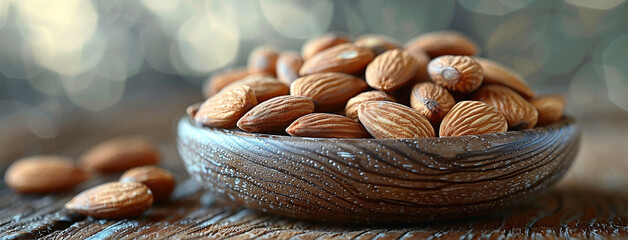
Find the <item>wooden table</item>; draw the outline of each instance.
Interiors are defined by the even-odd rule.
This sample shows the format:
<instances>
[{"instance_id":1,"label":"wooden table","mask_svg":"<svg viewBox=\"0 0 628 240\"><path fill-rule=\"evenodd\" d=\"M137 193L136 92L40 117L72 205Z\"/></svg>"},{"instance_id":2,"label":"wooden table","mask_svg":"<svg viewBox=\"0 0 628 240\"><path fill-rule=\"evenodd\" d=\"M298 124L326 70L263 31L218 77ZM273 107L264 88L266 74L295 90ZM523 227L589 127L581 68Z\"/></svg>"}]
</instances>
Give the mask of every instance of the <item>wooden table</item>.
<instances>
[{"instance_id":1,"label":"wooden table","mask_svg":"<svg viewBox=\"0 0 628 240\"><path fill-rule=\"evenodd\" d=\"M164 156L161 165L175 172L179 183L170 204L155 206L143 216L134 219L102 220L72 214L63 209L63 204L80 191L95 185L117 179L118 175L99 175L70 192L52 195L19 195L12 192L3 182L0 186L0 235L7 239L43 238L48 239L98 239L102 238L121 239L148 238L237 238L354 239L415 239L420 238L468 239L485 238L495 239L510 238L628 238L628 146L626 142L628 134L628 115L618 111L608 111L576 117L583 128L583 138L581 150L574 165L564 180L555 188L528 202L492 215L454 221L381 226L333 225L284 219L214 202L211 196L205 194L194 181L189 180L176 151L174 143L175 116L182 113L183 107L200 99L200 94L190 87L172 87L176 93L161 95L157 98L124 98L129 103L98 113L88 113L74 109L60 109L62 121L55 139L39 139L30 132L22 114L14 115L1 119L0 131L5 135L0 140L0 168L6 169L8 162L21 156L39 153L57 153L75 157L91 145L106 138L130 133L146 134L159 141Z\"/></svg>"}]
</instances>

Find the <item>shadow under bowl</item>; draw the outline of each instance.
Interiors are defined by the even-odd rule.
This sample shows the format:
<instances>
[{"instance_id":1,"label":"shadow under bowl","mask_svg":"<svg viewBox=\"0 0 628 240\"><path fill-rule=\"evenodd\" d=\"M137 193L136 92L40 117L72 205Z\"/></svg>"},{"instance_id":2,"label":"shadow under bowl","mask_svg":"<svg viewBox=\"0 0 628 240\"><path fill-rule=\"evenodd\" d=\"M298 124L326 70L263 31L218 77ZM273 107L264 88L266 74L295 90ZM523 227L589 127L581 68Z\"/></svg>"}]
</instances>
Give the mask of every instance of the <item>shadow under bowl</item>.
<instances>
[{"instance_id":1,"label":"shadow under bowl","mask_svg":"<svg viewBox=\"0 0 628 240\"><path fill-rule=\"evenodd\" d=\"M238 205L268 213L301 219L347 223L407 222L451 219L486 213L514 204L531 197L553 185L562 177L573 161L579 146L580 130L570 117L550 125L521 131L471 136L417 139L351 139L309 138L249 133L233 130L197 126L185 115L178 123L178 150L190 174L215 196Z\"/></svg>"}]
</instances>

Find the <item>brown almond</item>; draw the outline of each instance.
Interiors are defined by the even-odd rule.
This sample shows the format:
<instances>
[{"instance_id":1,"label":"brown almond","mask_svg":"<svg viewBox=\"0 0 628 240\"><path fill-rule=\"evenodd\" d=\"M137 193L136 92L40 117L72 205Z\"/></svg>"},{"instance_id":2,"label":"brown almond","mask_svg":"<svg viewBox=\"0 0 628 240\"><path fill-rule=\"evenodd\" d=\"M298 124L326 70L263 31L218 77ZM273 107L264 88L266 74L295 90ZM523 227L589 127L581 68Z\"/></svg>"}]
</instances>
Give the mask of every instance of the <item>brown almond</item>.
<instances>
[{"instance_id":1,"label":"brown almond","mask_svg":"<svg viewBox=\"0 0 628 240\"><path fill-rule=\"evenodd\" d=\"M431 59L424 50L414 47L406 49L406 52L414 58L417 65L416 70L414 74L414 79L411 79L410 83L426 82L431 81L430 77L427 70L427 67Z\"/></svg>"},{"instance_id":2,"label":"brown almond","mask_svg":"<svg viewBox=\"0 0 628 240\"><path fill-rule=\"evenodd\" d=\"M355 120L359 119L358 118L358 105L364 102L371 101L386 101L397 102L394 98L386 93L381 91L373 90L375 91L370 91L361 93L350 99L348 101L345 107L345 116Z\"/></svg>"},{"instance_id":3,"label":"brown almond","mask_svg":"<svg viewBox=\"0 0 628 240\"><path fill-rule=\"evenodd\" d=\"M362 103L358 107L358 116L360 121L371 135L376 138L393 138L397 139L416 138L424 138L435 137L435 133L433 128L428 119L423 116L418 112L404 105L386 101L370 101Z\"/></svg>"},{"instance_id":4,"label":"brown almond","mask_svg":"<svg viewBox=\"0 0 628 240\"><path fill-rule=\"evenodd\" d=\"M367 34L359 37L353 42L357 46L367 48L371 50L375 55L378 55L389 50L398 49L402 48L401 45L391 38L387 36L374 34Z\"/></svg>"},{"instance_id":5,"label":"brown almond","mask_svg":"<svg viewBox=\"0 0 628 240\"><path fill-rule=\"evenodd\" d=\"M249 110L257 104L257 99L251 87L245 85L243 86L236 86L229 89L226 89L206 100L200 107L194 118L195 122L208 126L227 128L234 127L239 119L241 117Z\"/></svg>"},{"instance_id":6,"label":"brown almond","mask_svg":"<svg viewBox=\"0 0 628 240\"><path fill-rule=\"evenodd\" d=\"M351 75L342 73L318 73L302 77L293 82L290 87L290 94L294 96L301 96L311 98L314 102L316 107L316 111L323 112L333 111L344 107L349 99L366 89L368 86L364 81Z\"/></svg>"},{"instance_id":7,"label":"brown almond","mask_svg":"<svg viewBox=\"0 0 628 240\"><path fill-rule=\"evenodd\" d=\"M286 132L293 136L323 138L367 138L371 136L368 133L361 124L347 117L341 115L325 113L312 113L303 116L294 121L286 130Z\"/></svg>"},{"instance_id":8,"label":"brown almond","mask_svg":"<svg viewBox=\"0 0 628 240\"><path fill-rule=\"evenodd\" d=\"M353 74L362 72L373 59L374 55L372 51L366 48L358 47L352 44L345 43L345 44L338 45L318 53L310 58L306 59L298 73L303 76L315 73L330 72L336 72Z\"/></svg>"},{"instance_id":9,"label":"brown almond","mask_svg":"<svg viewBox=\"0 0 628 240\"><path fill-rule=\"evenodd\" d=\"M413 57L402 50L398 49L394 49L385 52L375 58L368 66L365 74L368 85L376 89L387 92L393 91L399 88L408 82L414 75L417 65Z\"/></svg>"},{"instance_id":10,"label":"brown almond","mask_svg":"<svg viewBox=\"0 0 628 240\"><path fill-rule=\"evenodd\" d=\"M22 193L45 193L58 192L70 189L89 178L88 173L78 168L72 160L66 157L51 155L37 155L20 159L11 164L8 168L4 176L5 182L8 186L17 192Z\"/></svg>"},{"instance_id":11,"label":"brown almond","mask_svg":"<svg viewBox=\"0 0 628 240\"><path fill-rule=\"evenodd\" d=\"M196 103L191 105L186 108L186 115L187 115L189 119L194 119L194 117L198 111L202 103Z\"/></svg>"},{"instance_id":12,"label":"brown almond","mask_svg":"<svg viewBox=\"0 0 628 240\"><path fill-rule=\"evenodd\" d=\"M248 132L277 132L284 131L286 127L290 125L294 120L302 116L313 112L315 107L313 101L309 98L286 95L273 98L257 105L248 112L237 122L237 126L241 129Z\"/></svg>"},{"instance_id":13,"label":"brown almond","mask_svg":"<svg viewBox=\"0 0 628 240\"><path fill-rule=\"evenodd\" d=\"M149 138L137 135L130 135L109 139L99 143L88 149L80 158L80 163L85 169L103 172L120 172L135 167L146 165L150 165L158 163L160 157L158 149L155 145Z\"/></svg>"},{"instance_id":14,"label":"brown almond","mask_svg":"<svg viewBox=\"0 0 628 240\"><path fill-rule=\"evenodd\" d=\"M272 75L274 76L276 72L276 62L279 54L274 48L266 46L262 46L257 48L253 50L249 56L248 61L248 70L250 74L260 73Z\"/></svg>"},{"instance_id":15,"label":"brown almond","mask_svg":"<svg viewBox=\"0 0 628 240\"><path fill-rule=\"evenodd\" d=\"M427 118L431 122L433 126L438 127L443 118L456 103L454 98L447 90L442 87L430 82L414 84L410 98L410 103L411 107Z\"/></svg>"},{"instance_id":16,"label":"brown almond","mask_svg":"<svg viewBox=\"0 0 628 240\"><path fill-rule=\"evenodd\" d=\"M535 93L528 85L520 74L513 70L503 65L491 60L483 58L475 57L475 60L479 63L482 68L484 77L483 82L485 84L495 84L505 86L510 88L518 93L526 99L530 99L534 98Z\"/></svg>"},{"instance_id":17,"label":"brown almond","mask_svg":"<svg viewBox=\"0 0 628 240\"><path fill-rule=\"evenodd\" d=\"M117 182L111 182L94 187L79 194L65 204L65 209L85 215L100 218L112 219L119 218L135 217L141 214L151 207L153 202L153 195L147 186L143 184L135 182L129 182L125 183Z\"/></svg>"},{"instance_id":18,"label":"brown almond","mask_svg":"<svg viewBox=\"0 0 628 240\"><path fill-rule=\"evenodd\" d=\"M322 51L335 46L349 42L349 38L346 35L338 33L327 33L327 34L317 37L311 39L304 43L302 47L301 52L303 59L307 59L313 56Z\"/></svg>"},{"instance_id":19,"label":"brown almond","mask_svg":"<svg viewBox=\"0 0 628 240\"><path fill-rule=\"evenodd\" d=\"M531 103L538 111L538 118L537 125L541 126L553 123L561 119L562 118L565 106L565 100L564 96L560 95L549 95L547 96L543 96L532 100Z\"/></svg>"},{"instance_id":20,"label":"brown almond","mask_svg":"<svg viewBox=\"0 0 628 240\"><path fill-rule=\"evenodd\" d=\"M147 186L151 190L155 202L161 202L165 201L169 199L171 194L175 187L175 181L174 177L168 170L155 166L144 166L133 168L128 170L121 176L119 181L123 183L128 182L136 182L141 183Z\"/></svg>"},{"instance_id":21,"label":"brown almond","mask_svg":"<svg viewBox=\"0 0 628 240\"><path fill-rule=\"evenodd\" d=\"M287 95L289 92L289 87L283 83L279 82L276 78L268 75L251 75L235 82L225 87L224 90L229 89L238 86L249 86L253 92L256 97L258 103L268 100L268 99L283 95Z\"/></svg>"},{"instance_id":22,"label":"brown almond","mask_svg":"<svg viewBox=\"0 0 628 240\"><path fill-rule=\"evenodd\" d=\"M428 72L432 80L437 84L442 86L451 91L461 93L468 93L477 89L481 86L483 78L483 74L481 66L471 57L465 56L454 56L446 55L433 59L428 65Z\"/></svg>"},{"instance_id":23,"label":"brown almond","mask_svg":"<svg viewBox=\"0 0 628 240\"><path fill-rule=\"evenodd\" d=\"M498 85L488 85L482 87L474 94L473 99L474 100L483 102L493 106L506 118L510 130L519 130L532 128L536 125L538 118L538 113L535 107L514 91L506 87Z\"/></svg>"},{"instance_id":24,"label":"brown almond","mask_svg":"<svg viewBox=\"0 0 628 240\"><path fill-rule=\"evenodd\" d=\"M411 40L406 45L407 48L418 48L422 49L433 58L445 55L466 55L470 56L476 54L479 50L478 45L468 37L460 32L452 31L437 31L428 33L422 34Z\"/></svg>"},{"instance_id":25,"label":"brown almond","mask_svg":"<svg viewBox=\"0 0 628 240\"><path fill-rule=\"evenodd\" d=\"M216 94L226 86L245 77L249 75L248 69L244 68L238 68L234 69L231 69L214 75L205 81L203 88L203 95L206 99Z\"/></svg>"},{"instance_id":26,"label":"brown almond","mask_svg":"<svg viewBox=\"0 0 628 240\"><path fill-rule=\"evenodd\" d=\"M467 135L476 135L503 132L506 132L508 127L508 123L502 114L494 107L485 103L477 101L460 101L446 114L441 123L439 133L441 137L451 137Z\"/></svg>"},{"instance_id":27,"label":"brown almond","mask_svg":"<svg viewBox=\"0 0 628 240\"><path fill-rule=\"evenodd\" d=\"M276 69L277 79L281 82L289 86L293 81L299 78L299 71L303 63L303 60L299 54L295 52L284 52L279 55L277 62Z\"/></svg>"}]
</instances>

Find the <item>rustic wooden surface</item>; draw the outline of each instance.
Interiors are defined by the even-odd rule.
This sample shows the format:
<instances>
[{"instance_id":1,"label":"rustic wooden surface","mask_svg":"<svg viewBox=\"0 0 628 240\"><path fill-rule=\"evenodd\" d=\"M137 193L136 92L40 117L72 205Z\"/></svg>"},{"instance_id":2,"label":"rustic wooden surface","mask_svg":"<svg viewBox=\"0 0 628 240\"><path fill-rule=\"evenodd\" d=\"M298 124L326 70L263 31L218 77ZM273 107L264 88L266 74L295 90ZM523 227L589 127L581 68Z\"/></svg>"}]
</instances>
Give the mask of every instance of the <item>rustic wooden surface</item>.
<instances>
[{"instance_id":1,"label":"rustic wooden surface","mask_svg":"<svg viewBox=\"0 0 628 240\"><path fill-rule=\"evenodd\" d=\"M87 113L71 109L60 109L63 115L73 116L64 118L55 139L41 139L29 133L20 114L1 118L0 131L4 134L0 140L0 169L6 169L8 162L22 156L40 153L57 153L75 157L89 146L103 139L129 133L147 134L160 142L164 158L161 165L175 172L179 183L170 204L155 206L140 218L116 220L100 220L68 213L61 207L73 195L91 186L116 179L118 175L100 175L69 192L47 196L14 194L2 181L0 188L0 236L4 239L72 239L197 238L201 237L245 239L252 238L336 239L415 239L420 238L467 239L486 238L495 239L548 238L628 238L628 148L626 144L628 133L628 114L617 111L576 116L583 127L582 147L574 165L559 185L534 200L502 211L494 215L451 221L398 225L335 225L291 220L257 213L214 201L212 196L205 195L195 182L189 180L175 149L174 133L176 118L187 104L198 101L200 93L180 91L177 95L160 95L158 100L132 99L134 103L97 113Z\"/></svg>"}]
</instances>

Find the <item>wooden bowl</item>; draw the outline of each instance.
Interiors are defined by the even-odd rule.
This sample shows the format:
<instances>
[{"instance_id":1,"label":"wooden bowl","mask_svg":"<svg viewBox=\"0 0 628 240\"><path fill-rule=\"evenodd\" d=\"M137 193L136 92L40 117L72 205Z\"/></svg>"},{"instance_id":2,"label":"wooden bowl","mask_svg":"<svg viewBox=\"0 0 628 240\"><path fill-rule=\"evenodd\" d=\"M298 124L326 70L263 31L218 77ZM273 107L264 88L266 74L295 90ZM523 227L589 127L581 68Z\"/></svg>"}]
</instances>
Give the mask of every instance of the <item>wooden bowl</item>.
<instances>
[{"instance_id":1,"label":"wooden bowl","mask_svg":"<svg viewBox=\"0 0 628 240\"><path fill-rule=\"evenodd\" d=\"M572 119L567 118L548 126L521 131L473 136L419 139L346 139L310 138L246 133L240 131L197 126L186 116L178 122L178 149L189 173L209 191L230 202L264 212L302 219L350 223L400 222L451 219L486 213L521 201L534 195L556 183L564 174L574 159L579 145L580 131Z\"/></svg>"}]
</instances>

